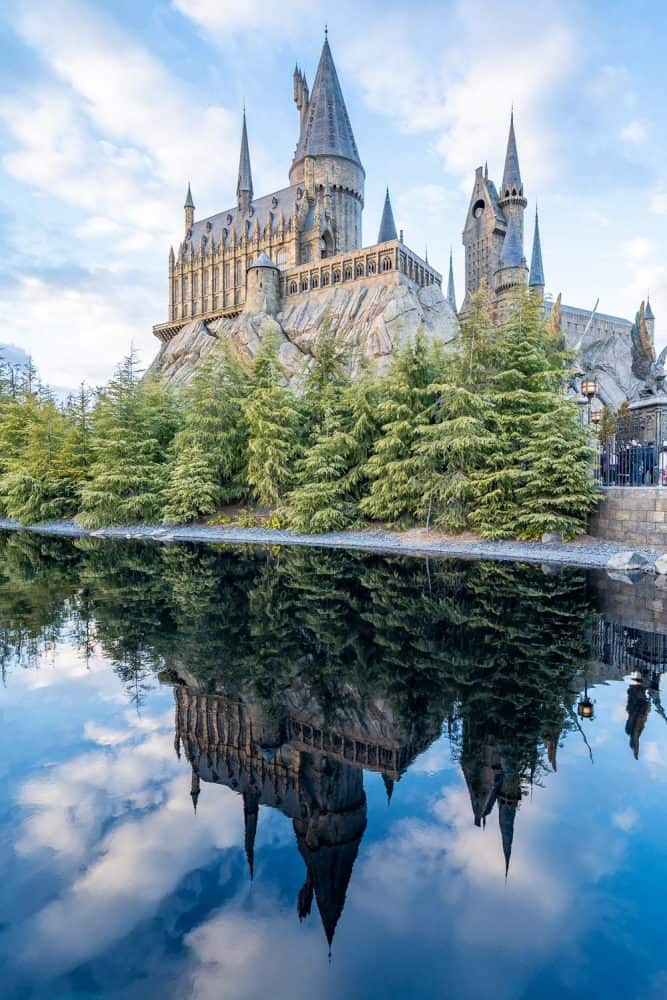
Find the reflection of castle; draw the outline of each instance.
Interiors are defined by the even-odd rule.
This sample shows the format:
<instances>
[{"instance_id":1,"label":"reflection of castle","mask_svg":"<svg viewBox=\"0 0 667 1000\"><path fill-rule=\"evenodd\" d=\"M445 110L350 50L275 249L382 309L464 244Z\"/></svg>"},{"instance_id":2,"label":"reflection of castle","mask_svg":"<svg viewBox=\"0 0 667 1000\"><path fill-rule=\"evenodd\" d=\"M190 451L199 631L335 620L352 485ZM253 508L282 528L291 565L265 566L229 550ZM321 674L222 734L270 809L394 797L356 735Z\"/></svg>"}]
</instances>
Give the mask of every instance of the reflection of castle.
<instances>
[{"instance_id":1,"label":"reflection of castle","mask_svg":"<svg viewBox=\"0 0 667 1000\"><path fill-rule=\"evenodd\" d=\"M220 783L237 791L243 798L246 854L251 876L254 871L254 848L260 805L278 809L292 820L298 848L306 867L306 878L297 900L300 920L309 915L314 895L330 947L344 906L348 883L366 825L366 798L363 785L364 768L381 773L390 798L393 785L416 755L439 735L439 729L426 739L411 739L400 732L388 710L376 716L375 732L330 728L291 710L277 721L269 719L257 701L233 700L221 694L203 694L180 682L174 683L175 711L175 746L180 756L181 747L192 768L192 796L195 809L203 782Z\"/></svg>"}]
</instances>

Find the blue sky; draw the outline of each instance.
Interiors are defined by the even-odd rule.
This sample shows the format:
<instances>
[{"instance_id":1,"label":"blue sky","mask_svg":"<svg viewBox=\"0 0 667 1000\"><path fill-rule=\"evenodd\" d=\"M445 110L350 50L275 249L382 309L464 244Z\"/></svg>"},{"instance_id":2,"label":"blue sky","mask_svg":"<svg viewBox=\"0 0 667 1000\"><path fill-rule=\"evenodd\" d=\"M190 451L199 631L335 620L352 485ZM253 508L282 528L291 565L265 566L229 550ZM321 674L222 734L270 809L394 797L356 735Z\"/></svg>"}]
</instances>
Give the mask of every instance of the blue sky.
<instances>
[{"instance_id":1,"label":"blue sky","mask_svg":"<svg viewBox=\"0 0 667 1000\"><path fill-rule=\"evenodd\" d=\"M572 304L591 307L599 295L601 311L631 316L650 288L659 345L667 341L661 317L667 313L667 195L664 38L667 15L659 2L532 2L362 3L340 0L334 7L314 0L230 3L225 0L6 0L0 11L0 339L31 351L45 379L60 387L105 380L133 341L147 364L156 348L150 325L166 319L168 247L182 236L184 191L190 178L199 218L234 204L242 103L246 101L255 193L260 195L285 185L298 130L290 77L297 59L312 84L325 22L367 178L363 241L375 241L385 185L390 186L397 224L410 245L443 271L453 245L459 299L462 291L462 229L476 166L487 159L492 178L501 175L510 108L514 104L520 157L532 234L532 213L539 202L547 290Z\"/></svg>"}]
</instances>

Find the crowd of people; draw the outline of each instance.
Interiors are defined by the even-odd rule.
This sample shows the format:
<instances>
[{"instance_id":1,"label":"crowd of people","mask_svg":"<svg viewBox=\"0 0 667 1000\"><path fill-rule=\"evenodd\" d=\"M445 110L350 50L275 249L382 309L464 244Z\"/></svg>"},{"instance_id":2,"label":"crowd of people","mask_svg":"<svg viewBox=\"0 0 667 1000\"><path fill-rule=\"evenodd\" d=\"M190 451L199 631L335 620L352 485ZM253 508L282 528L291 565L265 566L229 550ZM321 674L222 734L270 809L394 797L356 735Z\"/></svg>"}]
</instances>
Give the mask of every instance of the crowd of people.
<instances>
[{"instance_id":1,"label":"crowd of people","mask_svg":"<svg viewBox=\"0 0 667 1000\"><path fill-rule=\"evenodd\" d=\"M620 439L620 435L616 434L607 439L599 450L599 478L604 485L634 486L651 485L667 486L667 439L661 445L652 440L643 442L636 438L625 440Z\"/></svg>"}]
</instances>

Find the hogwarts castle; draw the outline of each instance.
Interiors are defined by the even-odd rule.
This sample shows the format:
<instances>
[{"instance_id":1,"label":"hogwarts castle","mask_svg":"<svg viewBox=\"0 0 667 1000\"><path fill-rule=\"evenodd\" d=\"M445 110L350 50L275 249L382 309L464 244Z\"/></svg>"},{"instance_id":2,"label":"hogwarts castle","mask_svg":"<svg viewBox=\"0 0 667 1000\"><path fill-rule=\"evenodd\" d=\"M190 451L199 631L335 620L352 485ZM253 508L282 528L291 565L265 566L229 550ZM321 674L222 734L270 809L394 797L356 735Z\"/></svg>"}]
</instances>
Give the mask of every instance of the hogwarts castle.
<instances>
[{"instance_id":1,"label":"hogwarts castle","mask_svg":"<svg viewBox=\"0 0 667 1000\"><path fill-rule=\"evenodd\" d=\"M362 217L365 176L328 41L326 36L311 93L304 73L297 67L293 75L294 99L299 116L299 137L289 173L289 187L258 198L254 194L246 117L244 110L235 206L195 222L195 206L189 185L185 202L185 235L176 255L171 249L169 259L169 321L153 328L158 340L169 341L193 317L206 323L243 312L277 315L285 299L343 284L376 279L422 287L441 284L441 275L402 242L397 234L388 193L376 243L362 248Z\"/></svg>"}]
</instances>

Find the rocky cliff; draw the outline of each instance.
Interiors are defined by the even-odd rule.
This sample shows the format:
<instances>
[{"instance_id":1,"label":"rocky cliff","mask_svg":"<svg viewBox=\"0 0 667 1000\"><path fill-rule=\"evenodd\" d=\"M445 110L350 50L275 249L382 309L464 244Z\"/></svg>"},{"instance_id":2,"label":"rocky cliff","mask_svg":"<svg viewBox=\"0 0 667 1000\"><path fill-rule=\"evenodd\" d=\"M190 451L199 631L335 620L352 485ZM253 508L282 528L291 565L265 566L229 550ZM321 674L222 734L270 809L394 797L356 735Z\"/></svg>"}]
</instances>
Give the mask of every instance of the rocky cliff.
<instances>
[{"instance_id":1,"label":"rocky cliff","mask_svg":"<svg viewBox=\"0 0 667 1000\"><path fill-rule=\"evenodd\" d=\"M366 283L360 281L291 297L275 319L264 312L251 316L244 313L234 318L224 318L207 323L197 320L187 325L171 340L162 346L151 368L170 382L187 382L192 375L199 361L206 357L218 339L225 338L243 358L252 359L264 338L273 335L278 337L280 362L289 378L298 377L310 361L321 325L328 318L341 343L347 347L354 367L363 359L380 368L386 365L392 353L415 336L418 329L422 328L426 337L448 342L455 336L458 326L457 318L437 285L420 288L407 284L386 283L377 279Z\"/></svg>"}]
</instances>

